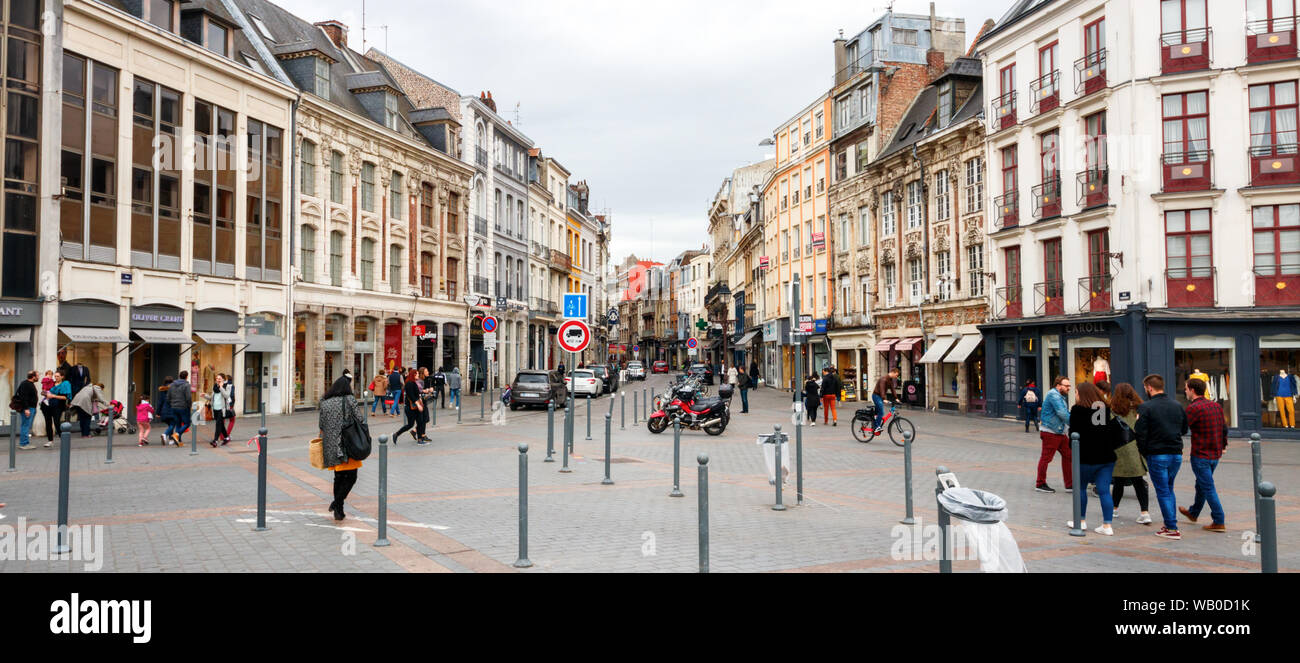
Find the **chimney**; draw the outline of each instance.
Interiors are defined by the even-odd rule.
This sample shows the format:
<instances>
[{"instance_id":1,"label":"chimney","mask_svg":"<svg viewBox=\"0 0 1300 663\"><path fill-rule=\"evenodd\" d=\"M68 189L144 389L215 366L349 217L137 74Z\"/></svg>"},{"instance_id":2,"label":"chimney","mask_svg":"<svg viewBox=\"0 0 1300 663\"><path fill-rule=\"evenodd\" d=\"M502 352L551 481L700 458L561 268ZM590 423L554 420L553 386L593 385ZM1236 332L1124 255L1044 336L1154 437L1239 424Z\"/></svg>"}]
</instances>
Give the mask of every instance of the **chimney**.
<instances>
[{"instance_id":1,"label":"chimney","mask_svg":"<svg viewBox=\"0 0 1300 663\"><path fill-rule=\"evenodd\" d=\"M348 29L346 25L339 21L335 20L329 20L313 24L323 29L327 34L335 45L340 48L347 48L347 37Z\"/></svg>"},{"instance_id":2,"label":"chimney","mask_svg":"<svg viewBox=\"0 0 1300 663\"><path fill-rule=\"evenodd\" d=\"M484 103L494 112L497 112L497 107L490 91L486 92L486 99L484 99Z\"/></svg>"},{"instance_id":3,"label":"chimney","mask_svg":"<svg viewBox=\"0 0 1300 663\"><path fill-rule=\"evenodd\" d=\"M847 77L843 72L848 65L846 49L846 43L841 30L839 38L833 40L833 52L835 75L835 82L838 86Z\"/></svg>"}]
</instances>

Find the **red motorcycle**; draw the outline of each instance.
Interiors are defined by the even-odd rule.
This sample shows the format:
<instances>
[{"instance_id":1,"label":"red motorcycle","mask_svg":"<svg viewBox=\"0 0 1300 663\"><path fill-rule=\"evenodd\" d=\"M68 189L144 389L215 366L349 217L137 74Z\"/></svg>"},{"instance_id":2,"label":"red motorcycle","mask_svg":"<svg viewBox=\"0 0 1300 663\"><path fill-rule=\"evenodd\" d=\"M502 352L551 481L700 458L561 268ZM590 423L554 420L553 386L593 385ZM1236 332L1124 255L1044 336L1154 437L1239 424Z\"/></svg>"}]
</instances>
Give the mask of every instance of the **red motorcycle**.
<instances>
[{"instance_id":1,"label":"red motorcycle","mask_svg":"<svg viewBox=\"0 0 1300 663\"><path fill-rule=\"evenodd\" d=\"M652 414L647 423L649 430L654 434L661 434L677 420L686 430L702 430L711 436L719 436L723 434L730 420L729 411L730 392L724 387L720 392L720 398L711 398L697 399L695 390L689 389L679 389L673 392L672 399L660 409Z\"/></svg>"}]
</instances>

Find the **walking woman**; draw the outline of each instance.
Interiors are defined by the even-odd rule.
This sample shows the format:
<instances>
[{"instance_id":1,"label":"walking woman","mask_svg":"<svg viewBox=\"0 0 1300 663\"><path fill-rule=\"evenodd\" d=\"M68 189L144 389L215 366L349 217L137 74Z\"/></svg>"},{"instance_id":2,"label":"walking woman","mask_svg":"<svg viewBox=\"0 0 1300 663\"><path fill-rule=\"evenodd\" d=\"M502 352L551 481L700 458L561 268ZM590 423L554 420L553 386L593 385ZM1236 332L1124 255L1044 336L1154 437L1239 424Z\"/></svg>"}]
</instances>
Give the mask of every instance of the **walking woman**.
<instances>
[{"instance_id":1,"label":"walking woman","mask_svg":"<svg viewBox=\"0 0 1300 663\"><path fill-rule=\"evenodd\" d=\"M817 410L821 402L820 387L815 378L815 374L809 374L803 386L804 402L808 420L809 426L816 426Z\"/></svg>"},{"instance_id":2,"label":"walking woman","mask_svg":"<svg viewBox=\"0 0 1300 663\"><path fill-rule=\"evenodd\" d=\"M414 369L410 369L407 374L405 382L400 397L403 405L406 418L405 425L396 432L392 438L395 445L403 434L415 427L414 438L417 444L423 445L428 443L424 441L423 407L422 394L417 380L418 372Z\"/></svg>"},{"instance_id":3,"label":"walking woman","mask_svg":"<svg viewBox=\"0 0 1300 663\"><path fill-rule=\"evenodd\" d=\"M214 438L209 444L214 447L227 445L230 441L225 423L231 404L231 388L222 374L216 374L210 405L213 413L214 423Z\"/></svg>"},{"instance_id":4,"label":"walking woman","mask_svg":"<svg viewBox=\"0 0 1300 663\"><path fill-rule=\"evenodd\" d=\"M345 375L336 381L323 397L320 403L318 416L323 456L327 469L334 472L333 502L328 506L337 521L345 520L344 502L357 481L358 471L362 466L362 462L348 458L342 442L342 430L348 424L361 419L358 402L354 396L350 377Z\"/></svg>"},{"instance_id":5,"label":"walking woman","mask_svg":"<svg viewBox=\"0 0 1300 663\"><path fill-rule=\"evenodd\" d=\"M1123 497L1125 485L1132 485L1142 512L1135 522L1148 526L1153 522L1149 510L1149 498L1148 485L1145 477L1148 471L1144 460L1138 448L1135 435L1129 435L1133 440L1116 450L1117 459L1113 475L1112 500L1116 510ZM1133 386L1127 383L1121 383L1115 386L1111 402L1112 413L1131 431L1136 431L1137 409L1143 402Z\"/></svg>"},{"instance_id":6,"label":"walking woman","mask_svg":"<svg viewBox=\"0 0 1300 663\"><path fill-rule=\"evenodd\" d=\"M46 428L47 442L43 445L46 449L51 447L56 434L60 433L59 427L72 396L71 385L67 381L64 374L61 370L54 373L54 383L45 394L47 402L42 408Z\"/></svg>"},{"instance_id":7,"label":"walking woman","mask_svg":"<svg viewBox=\"0 0 1300 663\"><path fill-rule=\"evenodd\" d=\"M1124 441L1119 426L1113 418L1100 390L1093 384L1083 383L1077 386L1077 403L1070 411L1069 430L1080 435L1079 460L1082 479L1075 477L1076 488L1095 482L1103 516L1103 524L1095 530L1098 534L1112 536L1113 504L1111 493L1111 480L1116 460L1115 449ZM1088 495L1086 491L1082 496L1079 529L1085 529ZM1073 529L1073 521L1067 524Z\"/></svg>"},{"instance_id":8,"label":"walking woman","mask_svg":"<svg viewBox=\"0 0 1300 663\"><path fill-rule=\"evenodd\" d=\"M157 409L159 421L163 424L165 424L168 432L175 428L174 414L171 407L168 392L170 386L175 378L171 376L166 376L158 391L158 397L157 401L159 405ZM173 442L166 431L160 434L163 446L172 446Z\"/></svg>"}]
</instances>

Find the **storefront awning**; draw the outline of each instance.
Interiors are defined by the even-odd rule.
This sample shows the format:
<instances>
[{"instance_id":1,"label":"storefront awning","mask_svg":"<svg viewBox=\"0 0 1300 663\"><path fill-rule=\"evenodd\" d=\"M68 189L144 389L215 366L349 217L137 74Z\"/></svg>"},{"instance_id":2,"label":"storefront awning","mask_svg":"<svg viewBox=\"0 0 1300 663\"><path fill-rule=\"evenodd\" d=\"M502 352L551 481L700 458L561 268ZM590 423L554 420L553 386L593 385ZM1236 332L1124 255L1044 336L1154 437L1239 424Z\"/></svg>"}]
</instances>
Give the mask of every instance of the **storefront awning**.
<instances>
[{"instance_id":1,"label":"storefront awning","mask_svg":"<svg viewBox=\"0 0 1300 663\"><path fill-rule=\"evenodd\" d=\"M983 335L964 335L957 344L954 350L944 359L944 363L951 363L960 364L966 361L976 348L982 344L983 340Z\"/></svg>"},{"instance_id":2,"label":"storefront awning","mask_svg":"<svg viewBox=\"0 0 1300 663\"><path fill-rule=\"evenodd\" d=\"M924 339L917 337L902 339L894 349L899 352L909 352L924 342Z\"/></svg>"},{"instance_id":3,"label":"storefront awning","mask_svg":"<svg viewBox=\"0 0 1300 663\"><path fill-rule=\"evenodd\" d=\"M181 331L143 330L134 329L130 332L146 343L151 344L182 345L193 345L195 342Z\"/></svg>"},{"instance_id":4,"label":"storefront awning","mask_svg":"<svg viewBox=\"0 0 1300 663\"><path fill-rule=\"evenodd\" d=\"M15 327L13 328L6 328L0 329L0 342L5 343L31 343L33 327Z\"/></svg>"},{"instance_id":5,"label":"storefront awning","mask_svg":"<svg viewBox=\"0 0 1300 663\"><path fill-rule=\"evenodd\" d=\"M243 346L249 344L242 335L235 333L201 331L203 332L195 332L193 335L197 337L203 342L210 345L230 345Z\"/></svg>"},{"instance_id":6,"label":"storefront awning","mask_svg":"<svg viewBox=\"0 0 1300 663\"><path fill-rule=\"evenodd\" d=\"M744 335L740 340L736 342L735 346L744 346L749 344L753 339L756 336L760 333L758 329L754 331L751 331Z\"/></svg>"},{"instance_id":7,"label":"storefront awning","mask_svg":"<svg viewBox=\"0 0 1300 663\"><path fill-rule=\"evenodd\" d=\"M935 343L925 354L919 362L923 364L935 364L940 363L943 357L953 346L957 341L953 336L944 336L938 338Z\"/></svg>"},{"instance_id":8,"label":"storefront awning","mask_svg":"<svg viewBox=\"0 0 1300 663\"><path fill-rule=\"evenodd\" d=\"M106 328L92 328L60 327L59 331L65 335L71 342L78 343L129 343L130 339L127 335L116 329Z\"/></svg>"},{"instance_id":9,"label":"storefront awning","mask_svg":"<svg viewBox=\"0 0 1300 663\"><path fill-rule=\"evenodd\" d=\"M898 343L898 339L886 339L881 341L875 346L874 350L878 352L888 352L893 350L896 343Z\"/></svg>"},{"instance_id":10,"label":"storefront awning","mask_svg":"<svg viewBox=\"0 0 1300 663\"><path fill-rule=\"evenodd\" d=\"M251 353L279 353L283 351L281 338L274 336L255 334L246 336L247 347L245 351Z\"/></svg>"}]
</instances>

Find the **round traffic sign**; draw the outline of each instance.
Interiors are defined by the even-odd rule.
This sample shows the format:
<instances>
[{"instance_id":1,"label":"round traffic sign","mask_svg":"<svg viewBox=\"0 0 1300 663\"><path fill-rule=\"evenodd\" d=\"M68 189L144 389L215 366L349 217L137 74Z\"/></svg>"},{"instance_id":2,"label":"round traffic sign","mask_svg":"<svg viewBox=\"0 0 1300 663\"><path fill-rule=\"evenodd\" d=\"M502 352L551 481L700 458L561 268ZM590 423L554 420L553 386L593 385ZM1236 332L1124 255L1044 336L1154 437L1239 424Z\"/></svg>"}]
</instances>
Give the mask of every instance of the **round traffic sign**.
<instances>
[{"instance_id":1,"label":"round traffic sign","mask_svg":"<svg viewBox=\"0 0 1300 663\"><path fill-rule=\"evenodd\" d=\"M687 340L687 347L690 349L696 349L698 346L698 340L693 337Z\"/></svg>"},{"instance_id":2,"label":"round traffic sign","mask_svg":"<svg viewBox=\"0 0 1300 663\"><path fill-rule=\"evenodd\" d=\"M484 316L482 324L482 330L486 333L492 333L496 331L498 327L498 319L492 316Z\"/></svg>"},{"instance_id":3,"label":"round traffic sign","mask_svg":"<svg viewBox=\"0 0 1300 663\"><path fill-rule=\"evenodd\" d=\"M591 342L591 330L583 320L568 320L560 326L557 333L557 340L562 350L574 353L583 352Z\"/></svg>"},{"instance_id":4,"label":"round traffic sign","mask_svg":"<svg viewBox=\"0 0 1300 663\"><path fill-rule=\"evenodd\" d=\"M635 353L639 353L640 349L640 345L633 345L632 350Z\"/></svg>"}]
</instances>

